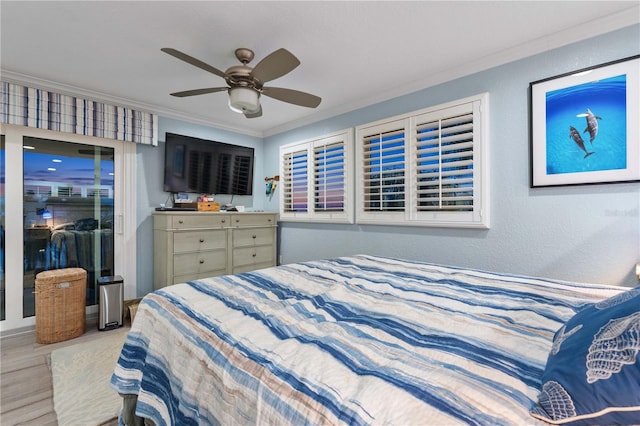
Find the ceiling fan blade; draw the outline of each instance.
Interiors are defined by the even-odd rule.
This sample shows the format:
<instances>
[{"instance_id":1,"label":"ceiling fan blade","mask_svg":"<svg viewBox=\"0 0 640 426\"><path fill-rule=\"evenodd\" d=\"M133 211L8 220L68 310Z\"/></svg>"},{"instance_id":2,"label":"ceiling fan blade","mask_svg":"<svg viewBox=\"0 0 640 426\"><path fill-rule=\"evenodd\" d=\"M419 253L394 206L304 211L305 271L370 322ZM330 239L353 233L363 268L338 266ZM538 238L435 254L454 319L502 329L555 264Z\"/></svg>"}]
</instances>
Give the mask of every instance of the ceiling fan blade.
<instances>
[{"instance_id":1,"label":"ceiling fan blade","mask_svg":"<svg viewBox=\"0 0 640 426\"><path fill-rule=\"evenodd\" d=\"M185 97L205 94L223 91L227 91L229 87L216 87L212 88L207 88L190 90L172 93L169 95L177 97Z\"/></svg>"},{"instance_id":2,"label":"ceiling fan blade","mask_svg":"<svg viewBox=\"0 0 640 426\"><path fill-rule=\"evenodd\" d=\"M317 96L307 93L295 90L275 87L264 87L262 90L262 94L278 100L297 105L311 108L315 108L321 103L321 98Z\"/></svg>"},{"instance_id":3,"label":"ceiling fan blade","mask_svg":"<svg viewBox=\"0 0 640 426\"><path fill-rule=\"evenodd\" d=\"M297 67L301 62L291 53L285 49L281 48L273 52L261 60L253 69L251 73L251 76L263 83L276 79L288 73Z\"/></svg>"},{"instance_id":4,"label":"ceiling fan blade","mask_svg":"<svg viewBox=\"0 0 640 426\"><path fill-rule=\"evenodd\" d=\"M258 109L259 110L252 112L245 112L244 114L246 118L257 118L262 116L262 109L260 105Z\"/></svg>"},{"instance_id":5,"label":"ceiling fan blade","mask_svg":"<svg viewBox=\"0 0 640 426\"><path fill-rule=\"evenodd\" d=\"M161 48L161 52L162 51L176 58L214 74L224 78L226 77L225 73L222 71L191 56L172 48Z\"/></svg>"}]
</instances>

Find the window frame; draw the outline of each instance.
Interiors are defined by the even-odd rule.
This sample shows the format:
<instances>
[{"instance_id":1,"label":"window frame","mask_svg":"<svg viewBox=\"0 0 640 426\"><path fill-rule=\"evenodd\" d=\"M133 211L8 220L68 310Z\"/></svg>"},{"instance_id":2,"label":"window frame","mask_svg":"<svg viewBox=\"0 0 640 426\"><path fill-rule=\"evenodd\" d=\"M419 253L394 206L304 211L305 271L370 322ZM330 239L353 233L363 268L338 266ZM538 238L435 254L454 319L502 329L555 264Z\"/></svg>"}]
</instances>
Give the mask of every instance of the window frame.
<instances>
[{"instance_id":1,"label":"window frame","mask_svg":"<svg viewBox=\"0 0 640 426\"><path fill-rule=\"evenodd\" d=\"M362 125L356 127L355 131L356 217L355 223L371 225L415 226L490 229L490 220L489 127L489 93L484 93L474 96ZM419 170L417 162L418 154L417 126L430 120L441 120L470 112L473 116L473 167L473 207L471 211L418 211L417 205L418 199L417 191ZM404 169L405 194L403 211L372 211L367 208L367 194L365 190L367 165L367 158L364 139L375 133L382 133L400 129L404 131L405 154Z\"/></svg>"},{"instance_id":2,"label":"window frame","mask_svg":"<svg viewBox=\"0 0 640 426\"><path fill-rule=\"evenodd\" d=\"M319 137L280 146L279 152L280 174L279 220L285 222L345 223L350 224L354 223L354 195L353 146L353 129L347 129ZM343 143L343 163L344 183L342 188L344 206L342 210L324 210L316 208L316 196L315 173L316 160L315 153L318 147L335 145ZM307 163L306 168L306 211L288 211L286 204L292 183L288 179L288 172L286 168L285 155L306 152Z\"/></svg>"}]
</instances>

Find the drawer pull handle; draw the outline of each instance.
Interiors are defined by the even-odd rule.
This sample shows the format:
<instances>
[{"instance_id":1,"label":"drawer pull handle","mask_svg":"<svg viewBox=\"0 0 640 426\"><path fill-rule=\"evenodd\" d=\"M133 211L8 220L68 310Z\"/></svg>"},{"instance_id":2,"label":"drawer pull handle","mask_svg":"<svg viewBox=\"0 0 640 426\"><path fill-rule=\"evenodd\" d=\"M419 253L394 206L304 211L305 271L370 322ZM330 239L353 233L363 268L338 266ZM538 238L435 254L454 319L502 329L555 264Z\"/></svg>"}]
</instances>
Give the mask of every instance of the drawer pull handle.
<instances>
[{"instance_id":1,"label":"drawer pull handle","mask_svg":"<svg viewBox=\"0 0 640 426\"><path fill-rule=\"evenodd\" d=\"M253 253L252 256L253 257L255 258L257 255L256 253Z\"/></svg>"},{"instance_id":2,"label":"drawer pull handle","mask_svg":"<svg viewBox=\"0 0 640 426\"><path fill-rule=\"evenodd\" d=\"M255 234L251 237L254 239L258 238L257 237Z\"/></svg>"},{"instance_id":3,"label":"drawer pull handle","mask_svg":"<svg viewBox=\"0 0 640 426\"><path fill-rule=\"evenodd\" d=\"M241 221L238 219L236 219L236 223L239 223Z\"/></svg>"},{"instance_id":4,"label":"drawer pull handle","mask_svg":"<svg viewBox=\"0 0 640 426\"><path fill-rule=\"evenodd\" d=\"M200 259L199 262L200 264L204 264L204 260L202 259Z\"/></svg>"},{"instance_id":5,"label":"drawer pull handle","mask_svg":"<svg viewBox=\"0 0 640 426\"><path fill-rule=\"evenodd\" d=\"M179 222L178 220L179 224L183 224L184 223L183 220L179 220Z\"/></svg>"},{"instance_id":6,"label":"drawer pull handle","mask_svg":"<svg viewBox=\"0 0 640 426\"><path fill-rule=\"evenodd\" d=\"M201 238L199 241L201 242L199 243L203 243L205 240Z\"/></svg>"},{"instance_id":7,"label":"drawer pull handle","mask_svg":"<svg viewBox=\"0 0 640 426\"><path fill-rule=\"evenodd\" d=\"M225 220L223 219L222 218L221 223L225 223Z\"/></svg>"}]
</instances>

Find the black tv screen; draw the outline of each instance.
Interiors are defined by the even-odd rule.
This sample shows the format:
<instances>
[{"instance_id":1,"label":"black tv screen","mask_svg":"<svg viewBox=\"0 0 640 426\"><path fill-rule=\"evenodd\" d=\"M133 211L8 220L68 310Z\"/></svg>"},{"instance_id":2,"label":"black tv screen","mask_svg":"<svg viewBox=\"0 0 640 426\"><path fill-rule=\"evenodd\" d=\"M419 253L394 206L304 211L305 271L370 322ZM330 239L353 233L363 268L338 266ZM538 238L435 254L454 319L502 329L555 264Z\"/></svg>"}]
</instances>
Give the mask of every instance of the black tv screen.
<instances>
[{"instance_id":1,"label":"black tv screen","mask_svg":"<svg viewBox=\"0 0 640 426\"><path fill-rule=\"evenodd\" d=\"M252 195L254 148L241 146L170 133L166 133L165 150L164 191L175 193L182 192L187 193L210 194Z\"/></svg>"}]
</instances>

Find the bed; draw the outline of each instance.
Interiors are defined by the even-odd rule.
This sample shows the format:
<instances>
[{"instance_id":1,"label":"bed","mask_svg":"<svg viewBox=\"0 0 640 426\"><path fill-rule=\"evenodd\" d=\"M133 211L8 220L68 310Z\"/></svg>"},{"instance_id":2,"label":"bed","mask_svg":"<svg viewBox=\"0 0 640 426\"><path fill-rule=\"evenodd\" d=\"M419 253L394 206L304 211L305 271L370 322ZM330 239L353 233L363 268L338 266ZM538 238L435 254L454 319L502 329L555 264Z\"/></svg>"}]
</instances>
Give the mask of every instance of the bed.
<instances>
[{"instance_id":1,"label":"bed","mask_svg":"<svg viewBox=\"0 0 640 426\"><path fill-rule=\"evenodd\" d=\"M170 286L147 295L140 304L111 380L111 387L125 398L120 424L225 425L347 424L430 425L471 424L512 425L558 423L583 419L579 400L566 402L550 387L543 393L543 385L557 384L570 398L585 390L573 391L573 377L565 383L549 367L554 356L571 367L559 371L568 376L576 369L577 346L571 346L583 325L564 328L589 308L604 312L623 307L631 318L619 331L627 342L640 334L640 299L640 289L573 283L442 266L385 257L361 255L283 265L241 274L208 278ZM621 370L628 390L640 397L640 370L632 341ZM632 395L621 410L608 408L586 418L617 422L631 414L640 420L640 405Z\"/></svg>"}]
</instances>

